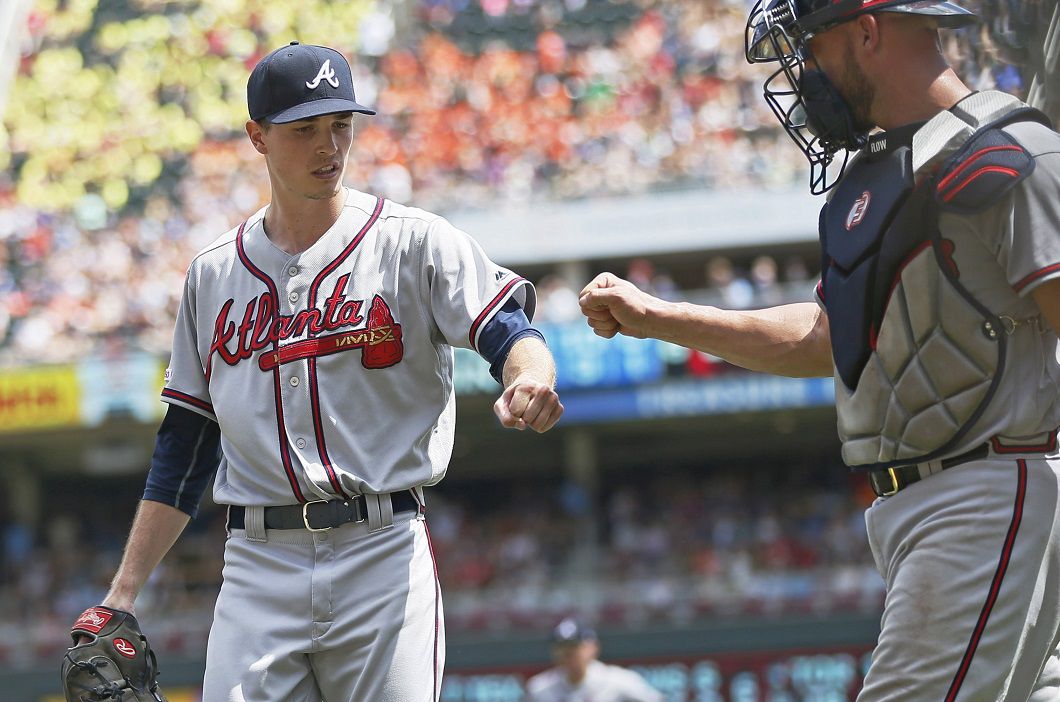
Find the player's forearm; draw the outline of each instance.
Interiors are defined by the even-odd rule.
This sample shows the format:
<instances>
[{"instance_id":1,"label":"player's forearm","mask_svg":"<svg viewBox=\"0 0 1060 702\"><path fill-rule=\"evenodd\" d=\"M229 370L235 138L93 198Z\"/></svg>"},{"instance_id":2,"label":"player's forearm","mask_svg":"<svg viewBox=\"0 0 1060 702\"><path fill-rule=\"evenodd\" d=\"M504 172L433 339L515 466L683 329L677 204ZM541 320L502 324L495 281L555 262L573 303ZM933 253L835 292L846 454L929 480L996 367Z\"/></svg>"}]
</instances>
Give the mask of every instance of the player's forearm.
<instances>
[{"instance_id":1,"label":"player's forearm","mask_svg":"<svg viewBox=\"0 0 1060 702\"><path fill-rule=\"evenodd\" d=\"M108 606L130 611L136 598L150 574L173 545L191 518L185 513L168 505L144 499L140 504L127 541L121 563L104 603Z\"/></svg>"},{"instance_id":2,"label":"player's forearm","mask_svg":"<svg viewBox=\"0 0 1060 702\"><path fill-rule=\"evenodd\" d=\"M815 303L801 303L748 311L725 310L686 303L664 305L655 312L657 319L652 336L720 357L731 363L751 370L794 377L831 376L833 369L827 317Z\"/></svg>"},{"instance_id":3,"label":"player's forearm","mask_svg":"<svg viewBox=\"0 0 1060 702\"><path fill-rule=\"evenodd\" d=\"M510 386L518 379L534 381L551 387L555 387L556 375L556 369L553 357L545 344L535 337L526 337L516 341L510 350L503 366L503 381L506 388Z\"/></svg>"},{"instance_id":4,"label":"player's forearm","mask_svg":"<svg viewBox=\"0 0 1060 702\"><path fill-rule=\"evenodd\" d=\"M1041 284L1032 291L1032 296L1042 313L1046 322L1056 334L1060 335L1060 279L1053 279Z\"/></svg>"}]
</instances>

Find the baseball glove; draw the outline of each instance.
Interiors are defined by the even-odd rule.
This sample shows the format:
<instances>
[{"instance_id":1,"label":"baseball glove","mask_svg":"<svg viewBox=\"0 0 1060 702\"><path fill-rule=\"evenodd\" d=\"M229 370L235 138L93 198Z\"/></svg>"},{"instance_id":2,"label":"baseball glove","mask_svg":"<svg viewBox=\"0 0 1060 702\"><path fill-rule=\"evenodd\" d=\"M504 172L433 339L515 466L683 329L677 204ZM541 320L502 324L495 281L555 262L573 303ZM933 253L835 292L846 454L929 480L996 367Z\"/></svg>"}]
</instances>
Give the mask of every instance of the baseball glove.
<instances>
[{"instance_id":1,"label":"baseball glove","mask_svg":"<svg viewBox=\"0 0 1060 702\"><path fill-rule=\"evenodd\" d=\"M61 669L61 681L67 702L97 702L107 700L117 700L123 702L167 702L156 682L157 668L156 657L132 613L101 606L88 608L76 621L70 631L75 644L66 651Z\"/></svg>"}]
</instances>

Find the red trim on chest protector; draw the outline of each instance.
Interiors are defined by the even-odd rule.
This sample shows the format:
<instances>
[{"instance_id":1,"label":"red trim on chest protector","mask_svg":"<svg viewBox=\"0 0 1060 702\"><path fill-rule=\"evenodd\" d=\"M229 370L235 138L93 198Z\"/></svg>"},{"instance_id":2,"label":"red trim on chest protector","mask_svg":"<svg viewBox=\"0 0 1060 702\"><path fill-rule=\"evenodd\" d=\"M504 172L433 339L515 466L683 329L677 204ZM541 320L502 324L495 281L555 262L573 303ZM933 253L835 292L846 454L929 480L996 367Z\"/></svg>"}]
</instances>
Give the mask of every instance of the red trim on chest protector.
<instances>
[{"instance_id":1,"label":"red trim on chest protector","mask_svg":"<svg viewBox=\"0 0 1060 702\"><path fill-rule=\"evenodd\" d=\"M940 181L937 188L940 191L948 186L950 182L954 180L977 160L988 153L999 151L1013 151L1022 152L1021 147L1010 145L1003 146L995 146L982 149L974 153L957 168Z\"/></svg>"},{"instance_id":2,"label":"red trim on chest protector","mask_svg":"<svg viewBox=\"0 0 1060 702\"><path fill-rule=\"evenodd\" d=\"M999 454L1045 453L1052 453L1057 447L1057 431L1053 431L1050 435L1048 440L1043 444L1032 445L1002 444L996 435L990 439L991 446L994 453Z\"/></svg>"},{"instance_id":3,"label":"red trim on chest protector","mask_svg":"<svg viewBox=\"0 0 1060 702\"><path fill-rule=\"evenodd\" d=\"M1021 173L1013 169L1001 166L986 166L977 170L955 187L942 198L944 202L950 202L965 188L981 176L988 173L1000 173L1017 179Z\"/></svg>"}]
</instances>

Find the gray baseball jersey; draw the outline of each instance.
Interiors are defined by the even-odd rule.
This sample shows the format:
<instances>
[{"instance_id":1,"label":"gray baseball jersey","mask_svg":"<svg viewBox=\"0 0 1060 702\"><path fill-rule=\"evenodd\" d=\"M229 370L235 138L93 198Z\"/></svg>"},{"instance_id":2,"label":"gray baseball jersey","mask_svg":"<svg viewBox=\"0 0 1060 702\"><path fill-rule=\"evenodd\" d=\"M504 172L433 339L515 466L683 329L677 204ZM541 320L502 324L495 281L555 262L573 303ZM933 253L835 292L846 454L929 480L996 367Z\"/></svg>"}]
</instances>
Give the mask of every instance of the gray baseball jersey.
<instances>
[{"instance_id":1,"label":"gray baseball jersey","mask_svg":"<svg viewBox=\"0 0 1060 702\"><path fill-rule=\"evenodd\" d=\"M526 688L525 702L662 702L664 696L652 687L636 672L613 665L609 665L597 660L589 663L584 680L573 686L562 670L555 668L547 670L529 679Z\"/></svg>"},{"instance_id":2,"label":"gray baseball jersey","mask_svg":"<svg viewBox=\"0 0 1060 702\"><path fill-rule=\"evenodd\" d=\"M167 371L163 399L213 418L220 424L223 456L215 481L214 498L219 504L278 505L359 493L388 493L435 483L444 476L453 444L455 401L452 379L454 346L474 349L483 326L513 295L532 320L536 293L527 281L490 261L475 241L439 216L349 190L339 221L308 250L292 256L273 246L263 230L264 209L202 251L191 264L176 325L171 363Z\"/></svg>"}]
</instances>

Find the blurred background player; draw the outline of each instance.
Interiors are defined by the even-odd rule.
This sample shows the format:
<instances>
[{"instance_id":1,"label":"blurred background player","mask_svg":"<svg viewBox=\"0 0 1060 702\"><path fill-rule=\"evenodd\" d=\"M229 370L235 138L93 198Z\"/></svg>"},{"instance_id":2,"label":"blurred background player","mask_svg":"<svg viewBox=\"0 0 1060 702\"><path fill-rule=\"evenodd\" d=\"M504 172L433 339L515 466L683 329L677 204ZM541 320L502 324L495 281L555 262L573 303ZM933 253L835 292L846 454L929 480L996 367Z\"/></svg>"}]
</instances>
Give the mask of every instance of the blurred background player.
<instances>
[{"instance_id":1,"label":"blurred background player","mask_svg":"<svg viewBox=\"0 0 1060 702\"><path fill-rule=\"evenodd\" d=\"M576 619L568 617L555 626L552 635L552 654L557 666L528 679L524 702L663 702L664 696L652 687L637 673L621 667L604 663L599 660L600 647L595 631Z\"/></svg>"}]
</instances>

